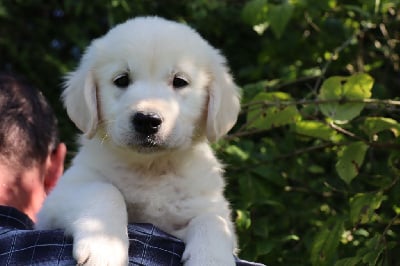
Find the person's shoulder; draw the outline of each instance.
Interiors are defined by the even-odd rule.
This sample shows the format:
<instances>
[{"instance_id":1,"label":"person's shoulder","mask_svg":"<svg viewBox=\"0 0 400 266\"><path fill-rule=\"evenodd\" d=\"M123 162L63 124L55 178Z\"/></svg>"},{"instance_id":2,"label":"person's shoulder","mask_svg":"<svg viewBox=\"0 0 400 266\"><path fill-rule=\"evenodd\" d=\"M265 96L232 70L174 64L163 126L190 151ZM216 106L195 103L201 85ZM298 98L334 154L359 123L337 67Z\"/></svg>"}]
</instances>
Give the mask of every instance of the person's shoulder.
<instances>
[{"instance_id":1,"label":"person's shoulder","mask_svg":"<svg viewBox=\"0 0 400 266\"><path fill-rule=\"evenodd\" d=\"M11 207L5 206L0 206L0 265L75 265L76 263L72 256L72 239L64 235L63 230L33 230L33 222L23 213Z\"/></svg>"},{"instance_id":2,"label":"person's shoulder","mask_svg":"<svg viewBox=\"0 0 400 266\"><path fill-rule=\"evenodd\" d=\"M28 216L17 209L9 206L4 206L0 205L0 227L4 227L20 229L33 229L33 223L31 219Z\"/></svg>"},{"instance_id":3,"label":"person's shoulder","mask_svg":"<svg viewBox=\"0 0 400 266\"><path fill-rule=\"evenodd\" d=\"M72 256L72 239L65 236L63 230L37 230L15 229L4 227L0 227L0 265L35 265L39 264L56 265L75 265L76 263Z\"/></svg>"}]
</instances>

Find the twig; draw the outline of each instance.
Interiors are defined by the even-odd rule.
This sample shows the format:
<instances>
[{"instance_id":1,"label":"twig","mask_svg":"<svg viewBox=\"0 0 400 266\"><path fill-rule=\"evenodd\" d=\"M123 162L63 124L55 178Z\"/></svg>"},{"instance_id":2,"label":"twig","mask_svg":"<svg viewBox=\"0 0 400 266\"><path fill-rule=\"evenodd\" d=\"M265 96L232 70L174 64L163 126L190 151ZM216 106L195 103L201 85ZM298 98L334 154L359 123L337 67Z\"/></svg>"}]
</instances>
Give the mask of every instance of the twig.
<instances>
[{"instance_id":1,"label":"twig","mask_svg":"<svg viewBox=\"0 0 400 266\"><path fill-rule=\"evenodd\" d=\"M231 140L235 138L242 137L243 137L260 133L268 131L264 129L256 129L252 130L244 131L244 129L239 129L238 131L233 134L226 135L222 138L225 140Z\"/></svg>"},{"instance_id":2,"label":"twig","mask_svg":"<svg viewBox=\"0 0 400 266\"><path fill-rule=\"evenodd\" d=\"M346 144L330 143L326 143L322 144L308 147L301 149L295 150L294 152L277 156L271 159L260 161L256 163L250 164L245 165L250 168L253 167L260 165L264 165L270 163L298 156L305 153L311 152L317 150L323 149L336 146L339 145L346 145L347 143ZM234 170L236 169L233 165L229 168ZM243 166L240 166L240 169L243 169Z\"/></svg>"},{"instance_id":3,"label":"twig","mask_svg":"<svg viewBox=\"0 0 400 266\"><path fill-rule=\"evenodd\" d=\"M368 142L363 139L357 136L353 133L339 126L332 122L331 123L330 121L328 125L333 129L344 135L348 136L354 139L360 140L364 142Z\"/></svg>"},{"instance_id":4,"label":"twig","mask_svg":"<svg viewBox=\"0 0 400 266\"><path fill-rule=\"evenodd\" d=\"M399 213L395 215L390 221L385 228L380 238L380 241L378 242L386 242L385 240L385 236L389 230L400 217L400 214Z\"/></svg>"},{"instance_id":5,"label":"twig","mask_svg":"<svg viewBox=\"0 0 400 266\"><path fill-rule=\"evenodd\" d=\"M341 104L352 103L359 103L381 105L387 105L400 106L400 101L396 100L384 99L349 99L343 98L345 99L339 99L323 100L319 99L309 100L305 100L283 101L257 101L251 102L247 104L242 105L243 111L249 111L248 107L254 107L260 105L264 107L271 107L269 106L281 107L301 105L315 105L333 103Z\"/></svg>"}]
</instances>

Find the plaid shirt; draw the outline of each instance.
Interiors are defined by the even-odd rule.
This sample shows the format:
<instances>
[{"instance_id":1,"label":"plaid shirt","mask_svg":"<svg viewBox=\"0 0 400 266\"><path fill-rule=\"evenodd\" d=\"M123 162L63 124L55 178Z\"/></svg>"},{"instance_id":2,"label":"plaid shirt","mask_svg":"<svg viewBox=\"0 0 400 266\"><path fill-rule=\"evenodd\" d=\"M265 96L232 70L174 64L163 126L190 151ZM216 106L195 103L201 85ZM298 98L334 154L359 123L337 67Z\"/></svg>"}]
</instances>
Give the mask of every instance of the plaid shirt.
<instances>
[{"instance_id":1,"label":"plaid shirt","mask_svg":"<svg viewBox=\"0 0 400 266\"><path fill-rule=\"evenodd\" d=\"M12 207L0 206L0 265L61 265L76 265L76 261L72 258L72 238L64 235L63 230L33 230L33 223L28 216ZM128 224L128 231L130 243L129 252L129 265L161 266L162 265L182 265L181 258L184 248L183 242L161 231L150 224ZM240 266L262 265L244 261L237 259L236 264Z\"/></svg>"}]
</instances>

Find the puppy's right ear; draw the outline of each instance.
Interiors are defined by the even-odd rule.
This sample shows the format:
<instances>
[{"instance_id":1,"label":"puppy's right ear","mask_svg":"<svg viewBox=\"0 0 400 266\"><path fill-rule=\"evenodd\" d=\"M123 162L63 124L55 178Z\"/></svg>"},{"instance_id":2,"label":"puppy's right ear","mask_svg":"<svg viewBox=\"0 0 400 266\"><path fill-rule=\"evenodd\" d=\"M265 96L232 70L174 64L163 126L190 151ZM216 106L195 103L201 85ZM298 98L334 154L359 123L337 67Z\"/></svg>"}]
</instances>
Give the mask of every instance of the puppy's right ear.
<instances>
[{"instance_id":1,"label":"puppy's right ear","mask_svg":"<svg viewBox=\"0 0 400 266\"><path fill-rule=\"evenodd\" d=\"M98 121L97 90L94 76L88 63L84 56L80 65L76 71L70 73L66 76L65 87L62 96L62 98L68 114L70 118L75 124L84 134L89 139L93 137L96 131Z\"/></svg>"}]
</instances>

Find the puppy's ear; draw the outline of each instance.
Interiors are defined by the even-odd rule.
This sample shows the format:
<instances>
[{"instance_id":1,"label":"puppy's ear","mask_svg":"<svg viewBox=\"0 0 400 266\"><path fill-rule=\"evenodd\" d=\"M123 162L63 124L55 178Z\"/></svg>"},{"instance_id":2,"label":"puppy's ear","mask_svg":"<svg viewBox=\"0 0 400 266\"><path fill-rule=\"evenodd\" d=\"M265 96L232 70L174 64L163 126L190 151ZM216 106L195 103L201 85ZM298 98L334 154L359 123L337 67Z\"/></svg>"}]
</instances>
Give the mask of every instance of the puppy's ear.
<instances>
[{"instance_id":1,"label":"puppy's ear","mask_svg":"<svg viewBox=\"0 0 400 266\"><path fill-rule=\"evenodd\" d=\"M236 122L238 114L240 110L240 90L234 82L228 70L225 66L225 60L220 56L219 64L213 64L212 78L209 90L208 115L207 116L207 137L209 141L215 141L224 135L233 127Z\"/></svg>"},{"instance_id":2,"label":"puppy's ear","mask_svg":"<svg viewBox=\"0 0 400 266\"><path fill-rule=\"evenodd\" d=\"M98 122L97 101L97 92L95 80L93 74L84 57L81 64L75 72L72 72L66 76L65 89L62 95L62 98L68 114L70 118L75 124L84 134L87 138L92 138L95 134Z\"/></svg>"}]
</instances>

